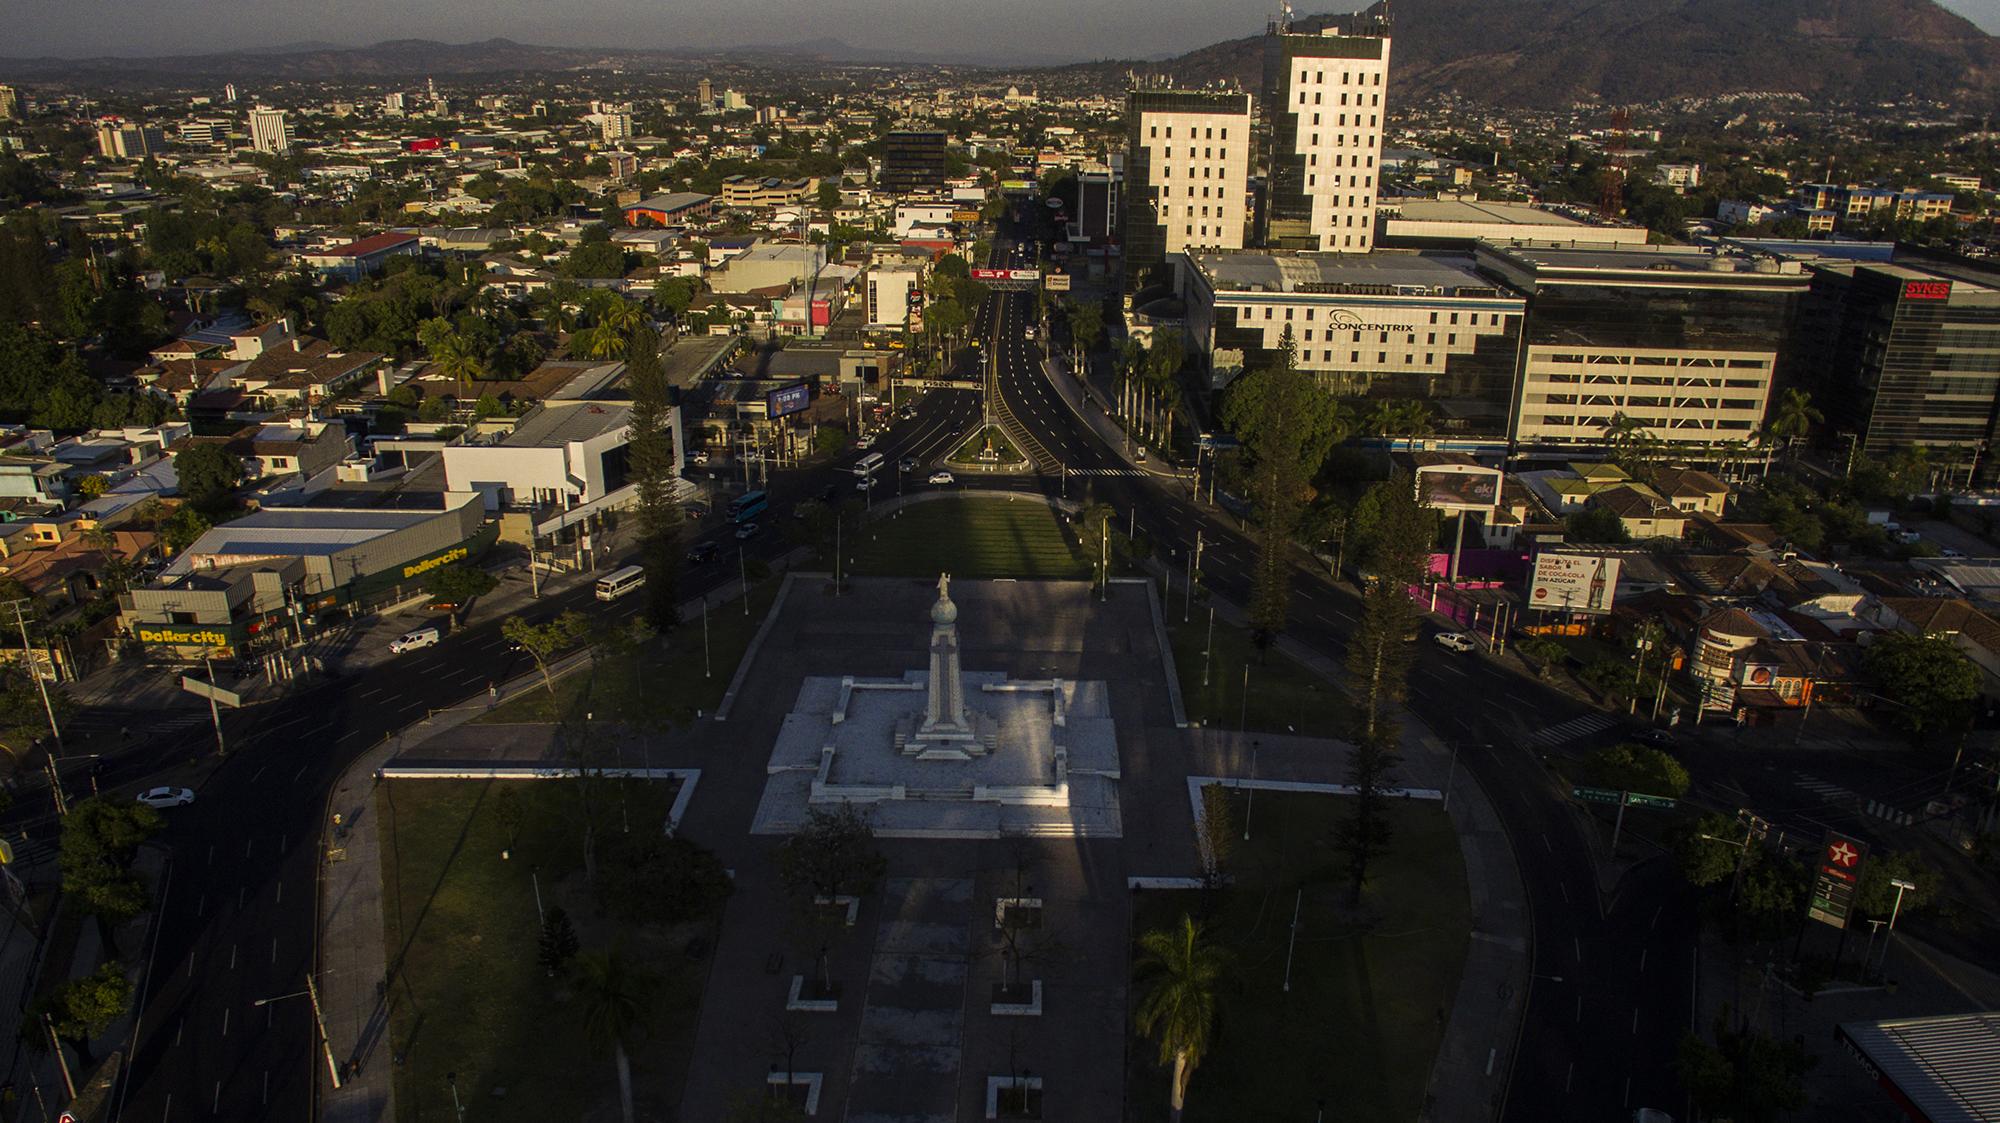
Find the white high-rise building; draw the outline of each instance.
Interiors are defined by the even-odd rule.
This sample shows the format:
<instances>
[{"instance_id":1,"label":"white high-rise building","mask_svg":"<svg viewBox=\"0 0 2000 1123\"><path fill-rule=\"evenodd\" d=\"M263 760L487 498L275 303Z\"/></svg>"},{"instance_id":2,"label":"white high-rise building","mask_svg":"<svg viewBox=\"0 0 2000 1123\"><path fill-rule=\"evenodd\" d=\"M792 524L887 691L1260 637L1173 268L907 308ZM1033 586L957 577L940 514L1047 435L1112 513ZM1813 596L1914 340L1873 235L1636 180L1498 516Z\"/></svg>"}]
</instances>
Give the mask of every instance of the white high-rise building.
<instances>
[{"instance_id":1,"label":"white high-rise building","mask_svg":"<svg viewBox=\"0 0 2000 1123\"><path fill-rule=\"evenodd\" d=\"M1368 252L1372 247L1391 42L1386 21L1356 15L1354 33L1344 34L1332 26L1317 34L1296 33L1283 24L1271 25L1265 41L1262 123L1266 139L1267 196L1261 241L1273 247L1339 252Z\"/></svg>"},{"instance_id":2,"label":"white high-rise building","mask_svg":"<svg viewBox=\"0 0 2000 1123\"><path fill-rule=\"evenodd\" d=\"M0 120L17 120L24 117L26 109L25 100L16 88L10 85L0 85Z\"/></svg>"},{"instance_id":3,"label":"white high-rise building","mask_svg":"<svg viewBox=\"0 0 2000 1123\"><path fill-rule=\"evenodd\" d=\"M1245 93L1159 89L1130 91L1127 96L1127 141L1122 240L1128 277L1135 282L1170 255L1194 247L1237 249L1243 247L1250 218L1249 175L1253 154L1251 98Z\"/></svg>"},{"instance_id":4,"label":"white high-rise building","mask_svg":"<svg viewBox=\"0 0 2000 1123\"><path fill-rule=\"evenodd\" d=\"M386 115L399 116L406 114L407 104L407 95L402 92L392 92L383 96L383 108Z\"/></svg>"},{"instance_id":5,"label":"white high-rise building","mask_svg":"<svg viewBox=\"0 0 2000 1123\"><path fill-rule=\"evenodd\" d=\"M290 138L283 110L259 106L252 109L249 114L249 128L253 148L258 152L276 154L289 153Z\"/></svg>"},{"instance_id":6,"label":"white high-rise building","mask_svg":"<svg viewBox=\"0 0 2000 1123\"><path fill-rule=\"evenodd\" d=\"M235 103L238 99L237 87L232 83L227 83L224 88L223 99L226 103Z\"/></svg>"},{"instance_id":7,"label":"white high-rise building","mask_svg":"<svg viewBox=\"0 0 2000 1123\"><path fill-rule=\"evenodd\" d=\"M629 139L633 134L633 115L628 109L603 113L600 125L602 139L609 144Z\"/></svg>"}]
</instances>

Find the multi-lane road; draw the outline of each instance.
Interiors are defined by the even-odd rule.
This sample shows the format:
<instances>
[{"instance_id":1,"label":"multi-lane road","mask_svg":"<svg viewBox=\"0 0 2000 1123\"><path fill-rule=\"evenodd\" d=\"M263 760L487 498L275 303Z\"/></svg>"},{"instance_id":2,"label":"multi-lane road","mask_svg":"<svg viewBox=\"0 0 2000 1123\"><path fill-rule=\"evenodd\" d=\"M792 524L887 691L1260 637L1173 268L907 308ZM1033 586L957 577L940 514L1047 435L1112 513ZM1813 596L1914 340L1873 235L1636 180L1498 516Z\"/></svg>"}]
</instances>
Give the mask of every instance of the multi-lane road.
<instances>
[{"instance_id":1,"label":"multi-lane road","mask_svg":"<svg viewBox=\"0 0 2000 1123\"><path fill-rule=\"evenodd\" d=\"M297 994L314 960L317 854L331 782L359 752L419 718L529 668L499 635L499 621L476 619L439 644L224 718L231 756L217 762L204 712L96 710L83 721L103 730L128 725L143 737L107 758L98 781L118 790L198 778L199 799L169 815L170 856L131 1065L118 1092L118 1120L303 1119L310 1112L315 1047L309 1008ZM1510 1120L1606 1119L1637 1106L1672 1106L1682 1101L1670 1067L1675 1045L1690 1020L1691 911L1681 889L1659 864L1634 871L1611 895L1600 894L1582 828L1534 750L1536 732L1585 712L1581 706L1478 655L1454 655L1425 644L1412 679L1413 710L1480 781L1504 819L1520 866L1534 923L1533 982L1507 1107ZM1255 547L1232 517L1188 498L1184 483L1145 475L1103 442L1047 380L1041 345L1026 338L1035 303L1027 293L995 293L976 319L1007 408L1055 469L1036 478L970 479L960 486L1030 486L1108 501L1176 557L1202 539L1201 581L1224 599L1246 602ZM928 467L979 422L982 403L974 391L938 390L875 438L890 470L874 500L926 483L893 469L906 456ZM1338 659L1360 610L1353 592L1301 568L1294 579L1291 637ZM773 516L781 520L798 499L854 484L842 457L834 464L772 476ZM586 586L543 597L520 615L539 620L570 608L626 615L635 603L598 604ZM51 837L45 794L29 790L4 824L11 833ZM733 580L735 567L712 565L685 573L683 591L693 596ZM752 541L751 554L771 558L785 549L780 533ZM1020 262L1020 251L1003 239L994 252ZM1515 1042L1494 1042L1504 1057Z\"/></svg>"}]
</instances>

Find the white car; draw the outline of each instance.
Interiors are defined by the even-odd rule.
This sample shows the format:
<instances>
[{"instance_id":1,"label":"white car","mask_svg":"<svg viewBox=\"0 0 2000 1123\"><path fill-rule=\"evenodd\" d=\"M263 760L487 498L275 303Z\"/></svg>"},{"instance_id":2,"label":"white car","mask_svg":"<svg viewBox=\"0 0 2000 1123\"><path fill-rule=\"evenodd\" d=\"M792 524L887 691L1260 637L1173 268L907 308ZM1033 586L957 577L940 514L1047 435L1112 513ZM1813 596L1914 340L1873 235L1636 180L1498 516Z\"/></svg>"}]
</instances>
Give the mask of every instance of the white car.
<instances>
[{"instance_id":1,"label":"white car","mask_svg":"<svg viewBox=\"0 0 2000 1123\"><path fill-rule=\"evenodd\" d=\"M949 485L955 483L955 477L951 472L941 470L931 474L928 478L928 482L933 485Z\"/></svg>"},{"instance_id":2,"label":"white car","mask_svg":"<svg viewBox=\"0 0 2000 1123\"><path fill-rule=\"evenodd\" d=\"M164 809L182 806L192 803L196 794L190 789L163 786L154 788L141 793L135 797L136 801L156 809Z\"/></svg>"},{"instance_id":3,"label":"white car","mask_svg":"<svg viewBox=\"0 0 2000 1123\"><path fill-rule=\"evenodd\" d=\"M879 481L872 476L867 476L856 481L856 490L865 491L869 491L873 489L877 486Z\"/></svg>"},{"instance_id":4,"label":"white car","mask_svg":"<svg viewBox=\"0 0 2000 1123\"><path fill-rule=\"evenodd\" d=\"M401 654L436 645L441 641L442 633L437 627L426 627L401 635L389 645L391 654Z\"/></svg>"},{"instance_id":5,"label":"white car","mask_svg":"<svg viewBox=\"0 0 2000 1123\"><path fill-rule=\"evenodd\" d=\"M1437 634L1433 638L1437 645L1451 651L1462 653L1467 653L1476 650L1476 644L1471 637L1463 633L1450 632Z\"/></svg>"}]
</instances>

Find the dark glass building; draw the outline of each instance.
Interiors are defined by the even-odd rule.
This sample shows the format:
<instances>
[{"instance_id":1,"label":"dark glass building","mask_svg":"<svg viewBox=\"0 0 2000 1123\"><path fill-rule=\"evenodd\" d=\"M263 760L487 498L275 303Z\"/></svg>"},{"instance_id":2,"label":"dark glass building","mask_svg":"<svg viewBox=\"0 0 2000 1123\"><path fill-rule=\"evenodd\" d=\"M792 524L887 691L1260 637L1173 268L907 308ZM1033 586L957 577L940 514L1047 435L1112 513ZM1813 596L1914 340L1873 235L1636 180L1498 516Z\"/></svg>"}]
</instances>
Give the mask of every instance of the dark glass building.
<instances>
[{"instance_id":1,"label":"dark glass building","mask_svg":"<svg viewBox=\"0 0 2000 1123\"><path fill-rule=\"evenodd\" d=\"M878 186L882 191L893 194L915 194L942 190L947 174L947 135L941 131L898 131L886 134Z\"/></svg>"},{"instance_id":2,"label":"dark glass building","mask_svg":"<svg viewBox=\"0 0 2000 1123\"><path fill-rule=\"evenodd\" d=\"M1877 459L1920 445L1958 482L1995 480L1990 452L2000 432L2000 290L1928 270L1893 264L1832 263L1815 266L1795 345L1794 375L1835 428L1857 434L1857 448Z\"/></svg>"}]
</instances>

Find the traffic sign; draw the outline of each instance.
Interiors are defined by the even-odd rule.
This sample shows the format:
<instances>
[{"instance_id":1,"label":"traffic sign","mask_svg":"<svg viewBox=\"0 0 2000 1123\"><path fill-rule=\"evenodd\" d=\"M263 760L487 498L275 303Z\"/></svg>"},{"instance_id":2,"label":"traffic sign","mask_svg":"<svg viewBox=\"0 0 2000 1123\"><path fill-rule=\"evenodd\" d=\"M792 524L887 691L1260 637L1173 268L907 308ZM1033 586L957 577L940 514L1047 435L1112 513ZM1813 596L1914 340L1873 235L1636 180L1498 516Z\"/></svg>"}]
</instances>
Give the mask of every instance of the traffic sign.
<instances>
[{"instance_id":1,"label":"traffic sign","mask_svg":"<svg viewBox=\"0 0 2000 1123\"><path fill-rule=\"evenodd\" d=\"M1845 929L1859 881L1860 873L1868 848L1865 842L1828 830L1824 836L1808 911L1808 917L1837 928Z\"/></svg>"},{"instance_id":2,"label":"traffic sign","mask_svg":"<svg viewBox=\"0 0 2000 1123\"><path fill-rule=\"evenodd\" d=\"M1671 809L1677 806L1677 801L1671 798L1657 796L1638 793L1627 793L1626 802L1631 806L1661 809Z\"/></svg>"},{"instance_id":3,"label":"traffic sign","mask_svg":"<svg viewBox=\"0 0 2000 1123\"><path fill-rule=\"evenodd\" d=\"M181 681L182 690L210 699L219 704L233 708L240 708L242 704L240 696L234 692L184 674Z\"/></svg>"},{"instance_id":4,"label":"traffic sign","mask_svg":"<svg viewBox=\"0 0 2000 1123\"><path fill-rule=\"evenodd\" d=\"M1572 796L1581 801L1661 809L1671 809L1677 806L1677 801L1670 798L1632 792L1622 792L1618 790L1576 786L1572 788Z\"/></svg>"},{"instance_id":5,"label":"traffic sign","mask_svg":"<svg viewBox=\"0 0 2000 1123\"><path fill-rule=\"evenodd\" d=\"M1583 801L1616 804L1621 802L1621 792L1615 790L1578 786L1571 789L1573 797Z\"/></svg>"}]
</instances>

